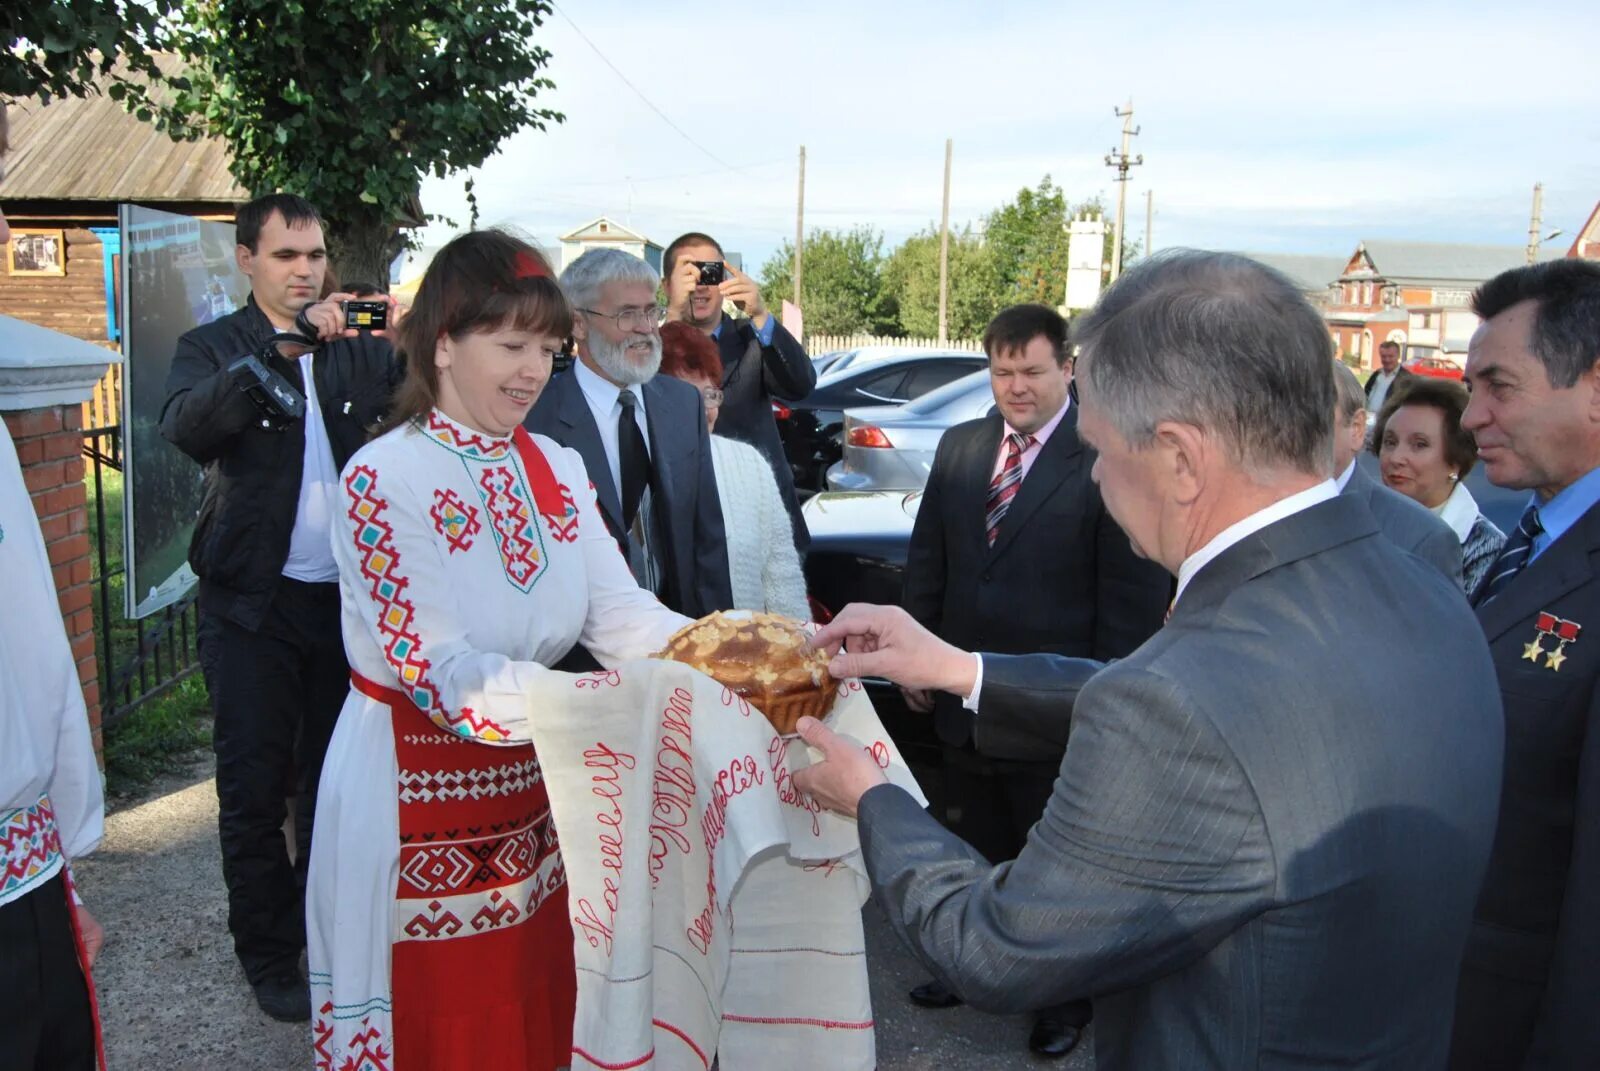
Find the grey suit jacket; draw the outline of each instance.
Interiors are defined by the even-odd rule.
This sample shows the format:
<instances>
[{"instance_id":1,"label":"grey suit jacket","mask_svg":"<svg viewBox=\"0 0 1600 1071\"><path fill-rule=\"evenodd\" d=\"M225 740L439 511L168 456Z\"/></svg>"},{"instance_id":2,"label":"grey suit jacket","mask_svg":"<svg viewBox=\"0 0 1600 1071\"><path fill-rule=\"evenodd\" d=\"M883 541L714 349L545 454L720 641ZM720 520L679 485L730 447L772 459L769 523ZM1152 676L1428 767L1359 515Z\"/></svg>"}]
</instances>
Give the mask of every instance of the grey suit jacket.
<instances>
[{"instance_id":1,"label":"grey suit jacket","mask_svg":"<svg viewBox=\"0 0 1600 1071\"><path fill-rule=\"evenodd\" d=\"M694 618L732 606L724 524L714 474L702 400L696 388L669 376L655 376L640 388L644 400L653 470L652 493L666 508L666 545L662 557L670 588L664 600L671 608ZM604 521L626 556L626 537L620 500L592 412L575 376L569 372L553 376L524 423L529 431L543 434L579 452L595 487Z\"/></svg>"},{"instance_id":2,"label":"grey suit jacket","mask_svg":"<svg viewBox=\"0 0 1600 1071\"><path fill-rule=\"evenodd\" d=\"M1363 501L1376 520L1382 534L1398 546L1428 561L1456 583L1458 587L1463 587L1463 555L1461 543L1453 531L1437 516L1413 500L1380 484L1367 475L1358 462L1342 494Z\"/></svg>"},{"instance_id":3,"label":"grey suit jacket","mask_svg":"<svg viewBox=\"0 0 1600 1071\"><path fill-rule=\"evenodd\" d=\"M1489 651L1464 599L1436 570L1379 536L1376 523L1361 503L1338 496L1263 529L1223 552L1195 575L1166 626L1131 656L1102 669L1077 693L1072 732L1051 801L1018 860L993 868L894 786L874 787L861 801L859 828L873 887L893 926L933 972L980 1008L1015 1011L1094 997L1098 1070L1288 1068L1438 1069L1446 1056L1456 975L1494 830L1504 731ZM1048 678L1071 659L1036 655L985 659L979 719L1012 704L1052 720Z\"/></svg>"}]
</instances>

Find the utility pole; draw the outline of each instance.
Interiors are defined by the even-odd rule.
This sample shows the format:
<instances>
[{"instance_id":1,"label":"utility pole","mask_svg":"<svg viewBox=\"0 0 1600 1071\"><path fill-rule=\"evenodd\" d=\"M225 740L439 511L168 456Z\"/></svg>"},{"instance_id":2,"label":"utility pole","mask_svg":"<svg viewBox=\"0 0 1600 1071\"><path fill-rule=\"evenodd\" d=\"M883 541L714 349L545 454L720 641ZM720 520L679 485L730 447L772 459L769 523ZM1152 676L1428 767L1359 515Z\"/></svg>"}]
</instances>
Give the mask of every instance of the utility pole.
<instances>
[{"instance_id":1,"label":"utility pole","mask_svg":"<svg viewBox=\"0 0 1600 1071\"><path fill-rule=\"evenodd\" d=\"M1146 199L1146 214L1144 244L1144 254L1147 258L1154 252L1153 239L1153 190L1147 190Z\"/></svg>"},{"instance_id":2,"label":"utility pole","mask_svg":"<svg viewBox=\"0 0 1600 1071\"><path fill-rule=\"evenodd\" d=\"M1124 120L1120 150L1115 149L1105 157L1106 165L1115 168L1118 174L1115 180L1119 185L1117 214L1115 219L1111 270L1108 283L1114 283L1120 274L1125 215L1127 186L1130 168L1143 164L1142 154L1129 158L1130 138L1139 134L1140 129L1132 125L1134 109L1130 98L1125 108L1114 108L1114 114Z\"/></svg>"},{"instance_id":3,"label":"utility pole","mask_svg":"<svg viewBox=\"0 0 1600 1071\"><path fill-rule=\"evenodd\" d=\"M943 190L943 203L941 221L939 302L938 317L938 341L942 344L947 342L948 253L949 235L949 213L950 187L953 141L947 138L946 147Z\"/></svg>"},{"instance_id":4,"label":"utility pole","mask_svg":"<svg viewBox=\"0 0 1600 1071\"><path fill-rule=\"evenodd\" d=\"M793 265L794 303L796 307L803 307L802 298L802 277L804 234L803 225L805 186L806 151L803 144L799 149L799 167L796 234Z\"/></svg>"},{"instance_id":5,"label":"utility pole","mask_svg":"<svg viewBox=\"0 0 1600 1071\"><path fill-rule=\"evenodd\" d=\"M1530 222L1528 244L1526 250L1526 263L1530 265L1536 263L1541 243L1542 215L1542 183L1535 183L1533 190L1532 212Z\"/></svg>"}]
</instances>

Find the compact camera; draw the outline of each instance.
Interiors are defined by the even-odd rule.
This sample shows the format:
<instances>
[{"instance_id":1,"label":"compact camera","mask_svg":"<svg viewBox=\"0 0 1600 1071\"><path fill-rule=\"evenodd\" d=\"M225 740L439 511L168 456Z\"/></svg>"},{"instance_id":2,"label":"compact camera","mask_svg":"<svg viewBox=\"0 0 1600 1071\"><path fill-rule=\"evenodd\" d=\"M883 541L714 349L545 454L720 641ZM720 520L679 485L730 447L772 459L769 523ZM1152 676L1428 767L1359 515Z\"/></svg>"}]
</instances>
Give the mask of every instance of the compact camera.
<instances>
[{"instance_id":1,"label":"compact camera","mask_svg":"<svg viewBox=\"0 0 1600 1071\"><path fill-rule=\"evenodd\" d=\"M726 269L723 261L693 261L699 270L697 285L702 286L716 286L722 283L726 277Z\"/></svg>"},{"instance_id":2,"label":"compact camera","mask_svg":"<svg viewBox=\"0 0 1600 1071\"><path fill-rule=\"evenodd\" d=\"M346 329L361 330L381 330L387 327L388 302L381 300L351 300L344 302L345 322Z\"/></svg>"},{"instance_id":3,"label":"compact camera","mask_svg":"<svg viewBox=\"0 0 1600 1071\"><path fill-rule=\"evenodd\" d=\"M305 397L289 380L266 363L267 359L282 356L292 360L294 351L305 352L315 348L312 341L299 335L279 333L273 336L258 354L250 354L235 361L227 368L241 391L247 395L260 413L263 427L282 432L304 416L306 405Z\"/></svg>"}]
</instances>

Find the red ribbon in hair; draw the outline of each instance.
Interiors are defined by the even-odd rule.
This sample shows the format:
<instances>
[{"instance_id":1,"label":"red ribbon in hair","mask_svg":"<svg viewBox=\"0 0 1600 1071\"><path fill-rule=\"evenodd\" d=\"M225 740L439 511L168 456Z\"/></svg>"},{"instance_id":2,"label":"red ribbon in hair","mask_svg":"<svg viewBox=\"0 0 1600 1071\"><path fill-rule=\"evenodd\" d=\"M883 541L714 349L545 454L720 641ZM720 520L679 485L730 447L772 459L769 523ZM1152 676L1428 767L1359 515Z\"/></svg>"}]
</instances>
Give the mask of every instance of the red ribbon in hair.
<instances>
[{"instance_id":1,"label":"red ribbon in hair","mask_svg":"<svg viewBox=\"0 0 1600 1071\"><path fill-rule=\"evenodd\" d=\"M533 277L549 277L549 272L535 256L526 251L519 251L515 258L515 268L514 275L518 280Z\"/></svg>"}]
</instances>

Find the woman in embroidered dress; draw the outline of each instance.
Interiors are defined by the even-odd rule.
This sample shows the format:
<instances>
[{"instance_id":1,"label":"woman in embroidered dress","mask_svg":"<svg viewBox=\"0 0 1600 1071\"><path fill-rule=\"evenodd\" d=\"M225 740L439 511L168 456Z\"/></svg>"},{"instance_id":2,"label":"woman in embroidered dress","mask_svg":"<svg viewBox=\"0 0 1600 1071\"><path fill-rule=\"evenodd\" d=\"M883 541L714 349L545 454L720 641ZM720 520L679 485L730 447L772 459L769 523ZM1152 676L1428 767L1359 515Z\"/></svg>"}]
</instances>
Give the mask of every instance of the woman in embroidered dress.
<instances>
[{"instance_id":1,"label":"woman in embroidered dress","mask_svg":"<svg viewBox=\"0 0 1600 1071\"><path fill-rule=\"evenodd\" d=\"M357 453L342 472L346 522L335 534L352 689L338 721L323 772L306 904L317 1068L550 1070L569 1062L576 986L564 873L528 721L560 712L527 709L525 689L580 640L604 666L652 653L685 621L638 587L597 513L594 494L578 454L520 427L550 374L552 357L571 328L571 312L542 257L523 241L492 230L464 235L438 252L398 335L407 370L387 431Z\"/></svg>"},{"instance_id":2,"label":"woman in embroidered dress","mask_svg":"<svg viewBox=\"0 0 1600 1071\"><path fill-rule=\"evenodd\" d=\"M748 444L714 435L710 439L714 472L726 534L734 609L764 610L808 622L811 616L800 560L794 544L792 521L780 495L772 470L762 454ZM685 323L673 321L661 326L662 356L660 372L683 380L703 392L708 430L714 431L722 396L723 367L717 345L709 336Z\"/></svg>"},{"instance_id":3,"label":"woman in embroidered dress","mask_svg":"<svg viewBox=\"0 0 1600 1071\"><path fill-rule=\"evenodd\" d=\"M1392 388L1374 427L1372 450L1378 457L1383 483L1436 513L1457 535L1463 546L1463 588L1470 597L1504 547L1505 535L1483 514L1463 481L1476 462L1478 451L1473 434L1460 426L1470 397L1461 383L1444 379L1414 377L1409 383Z\"/></svg>"}]
</instances>

